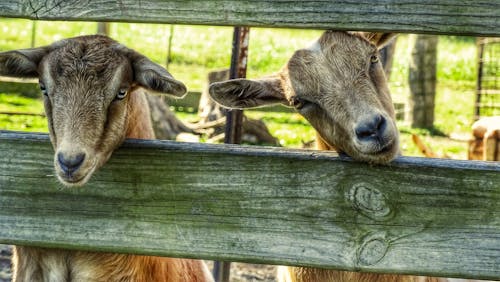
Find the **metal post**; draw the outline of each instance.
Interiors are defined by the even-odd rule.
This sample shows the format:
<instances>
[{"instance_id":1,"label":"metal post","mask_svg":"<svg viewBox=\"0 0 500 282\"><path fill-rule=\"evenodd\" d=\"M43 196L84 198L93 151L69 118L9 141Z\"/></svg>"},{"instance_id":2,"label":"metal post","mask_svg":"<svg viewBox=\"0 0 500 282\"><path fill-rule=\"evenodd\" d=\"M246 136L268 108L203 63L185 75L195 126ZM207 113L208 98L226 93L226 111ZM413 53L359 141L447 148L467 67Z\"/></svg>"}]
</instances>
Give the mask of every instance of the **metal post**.
<instances>
[{"instance_id":1,"label":"metal post","mask_svg":"<svg viewBox=\"0 0 500 282\"><path fill-rule=\"evenodd\" d=\"M231 262L214 261L213 272L213 274L215 282L229 282L230 274L230 270Z\"/></svg>"},{"instance_id":2,"label":"metal post","mask_svg":"<svg viewBox=\"0 0 500 282\"><path fill-rule=\"evenodd\" d=\"M235 27L234 30L231 63L229 75L230 79L241 78L245 78L246 76L247 63L249 39L249 33L250 29L247 27ZM225 139L224 143L237 144L241 143L243 115L243 111L239 110L229 110L226 115ZM216 282L229 282L230 276L230 262L223 262L215 261L214 266L213 274Z\"/></svg>"},{"instance_id":3,"label":"metal post","mask_svg":"<svg viewBox=\"0 0 500 282\"><path fill-rule=\"evenodd\" d=\"M484 42L485 42L484 38L477 38L476 40L477 52L477 61L478 69L476 85L476 98L474 108L474 121L478 120L480 118L481 112L481 98L482 90L483 68L483 62Z\"/></svg>"},{"instance_id":4,"label":"metal post","mask_svg":"<svg viewBox=\"0 0 500 282\"><path fill-rule=\"evenodd\" d=\"M235 27L233 37L233 45L230 72L230 79L241 78L245 78L246 76L247 63L249 39L249 33L250 29L247 27ZM243 111L239 110L229 110L226 115L225 143L237 144L241 143Z\"/></svg>"}]
</instances>

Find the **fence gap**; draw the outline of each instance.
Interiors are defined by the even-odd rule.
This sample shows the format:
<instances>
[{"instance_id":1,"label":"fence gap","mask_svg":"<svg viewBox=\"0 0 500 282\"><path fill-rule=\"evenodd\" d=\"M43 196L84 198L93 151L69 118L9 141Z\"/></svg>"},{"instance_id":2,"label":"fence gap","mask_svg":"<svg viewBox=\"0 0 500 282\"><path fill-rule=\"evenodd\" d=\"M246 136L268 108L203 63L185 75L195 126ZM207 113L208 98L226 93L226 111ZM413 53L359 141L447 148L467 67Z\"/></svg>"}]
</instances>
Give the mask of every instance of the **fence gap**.
<instances>
[{"instance_id":1,"label":"fence gap","mask_svg":"<svg viewBox=\"0 0 500 282\"><path fill-rule=\"evenodd\" d=\"M231 62L229 74L230 79L242 78L246 77L247 64L250 27L234 27L233 37ZM226 114L226 122L224 142L230 144L240 144L242 137L243 110L228 110ZM230 268L231 262L226 262L214 261L214 267L213 274L216 282L229 282L230 276Z\"/></svg>"}]
</instances>

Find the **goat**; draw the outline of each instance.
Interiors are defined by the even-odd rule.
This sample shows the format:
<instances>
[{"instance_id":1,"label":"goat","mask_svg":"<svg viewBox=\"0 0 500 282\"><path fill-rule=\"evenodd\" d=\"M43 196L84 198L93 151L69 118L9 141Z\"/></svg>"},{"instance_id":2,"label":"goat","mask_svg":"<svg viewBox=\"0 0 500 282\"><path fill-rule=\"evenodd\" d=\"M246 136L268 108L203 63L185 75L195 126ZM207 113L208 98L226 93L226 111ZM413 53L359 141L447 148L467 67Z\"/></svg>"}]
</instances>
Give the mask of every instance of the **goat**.
<instances>
[{"instance_id":1,"label":"goat","mask_svg":"<svg viewBox=\"0 0 500 282\"><path fill-rule=\"evenodd\" d=\"M212 84L209 91L212 98L224 107L241 109L257 107L280 103L294 107L317 131L317 148L324 150L335 150L344 152L355 159L371 163L384 164L388 163L400 154L398 131L396 125L393 105L383 69L379 59L378 50L395 35L383 33L359 33L326 31L310 48L297 50L282 70L274 75L257 80L237 79ZM297 267L290 267L279 271L280 280L288 282L362 281L439 281L433 278L399 275L364 273Z\"/></svg>"},{"instance_id":2,"label":"goat","mask_svg":"<svg viewBox=\"0 0 500 282\"><path fill-rule=\"evenodd\" d=\"M142 89L181 98L187 91L183 83L174 79L170 73L144 56L105 36L95 35L65 39L43 47L11 51L0 53L0 75L39 79L47 118L50 138L55 151L54 166L59 181L66 186L82 186L89 180L93 173L109 159L113 151L121 145L125 138L135 138L148 139L154 138L146 97ZM14 282L50 281L213 281L208 270L202 261L196 260L64 250L22 246L14 246L13 269Z\"/></svg>"},{"instance_id":3,"label":"goat","mask_svg":"<svg viewBox=\"0 0 500 282\"><path fill-rule=\"evenodd\" d=\"M469 159L476 159L488 161L500 161L500 116L493 116L489 117L484 117L476 121L472 126L474 140L470 140L469 145Z\"/></svg>"},{"instance_id":4,"label":"goat","mask_svg":"<svg viewBox=\"0 0 500 282\"><path fill-rule=\"evenodd\" d=\"M369 34L378 45L371 43L362 35L343 32L326 31L310 48L297 50L283 69L277 74L257 80L238 79L215 83L210 86L210 96L218 103L225 107L241 109L258 107L279 103L294 107L317 130L317 148L322 149L342 151L356 159L373 163L387 163L397 156L399 152L398 132L396 127L392 102L383 70L378 58L377 46L381 46L391 38L391 34Z\"/></svg>"}]
</instances>

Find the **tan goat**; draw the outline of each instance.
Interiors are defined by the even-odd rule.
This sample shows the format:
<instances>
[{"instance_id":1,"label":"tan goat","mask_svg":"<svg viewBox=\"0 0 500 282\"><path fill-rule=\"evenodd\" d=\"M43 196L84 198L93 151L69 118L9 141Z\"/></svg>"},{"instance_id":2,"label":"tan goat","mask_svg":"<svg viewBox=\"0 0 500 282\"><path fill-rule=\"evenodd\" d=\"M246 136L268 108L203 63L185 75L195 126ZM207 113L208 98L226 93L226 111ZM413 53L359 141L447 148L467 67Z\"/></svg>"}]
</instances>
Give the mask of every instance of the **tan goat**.
<instances>
[{"instance_id":1,"label":"tan goat","mask_svg":"<svg viewBox=\"0 0 500 282\"><path fill-rule=\"evenodd\" d=\"M58 179L66 186L80 186L86 183L94 172L108 160L114 150L127 138L154 138L145 94L141 88L154 92L180 97L187 93L184 84L176 80L162 67L152 62L144 56L104 36L95 35L78 37L59 41L49 46L0 53L0 75L19 77L39 78L49 129L51 141L55 150L54 164ZM63 250L16 246L13 251L14 281L24 282L43 281L145 281L213 281L210 274L202 261L195 260Z\"/></svg>"},{"instance_id":2,"label":"tan goat","mask_svg":"<svg viewBox=\"0 0 500 282\"><path fill-rule=\"evenodd\" d=\"M210 95L217 103L230 108L250 108L279 103L292 106L311 123L317 132L317 144L319 149L340 151L346 153L355 159L372 163L387 163L394 159L399 153L398 131L395 123L394 110L384 72L379 60L378 49L394 36L392 34L358 33L327 31L310 48L298 50L279 73L269 77L257 80L238 79L211 84ZM348 272L310 268L293 267L279 272L281 281L293 282L300 281L315 282L338 281L353 281L357 282L372 281L437 281L437 279L411 276Z\"/></svg>"},{"instance_id":3,"label":"tan goat","mask_svg":"<svg viewBox=\"0 0 500 282\"><path fill-rule=\"evenodd\" d=\"M230 108L252 108L279 103L293 107L311 123L318 133L317 145L321 149L335 149L346 153L355 159L375 163L387 163L396 157L399 152L398 132L396 127L392 102L382 67L379 62L377 48L391 38L391 34L367 34L373 44L361 35L342 32L327 31L310 48L298 50L279 73L272 76L257 80L238 79L215 83L210 86L210 95L217 103Z\"/></svg>"}]
</instances>

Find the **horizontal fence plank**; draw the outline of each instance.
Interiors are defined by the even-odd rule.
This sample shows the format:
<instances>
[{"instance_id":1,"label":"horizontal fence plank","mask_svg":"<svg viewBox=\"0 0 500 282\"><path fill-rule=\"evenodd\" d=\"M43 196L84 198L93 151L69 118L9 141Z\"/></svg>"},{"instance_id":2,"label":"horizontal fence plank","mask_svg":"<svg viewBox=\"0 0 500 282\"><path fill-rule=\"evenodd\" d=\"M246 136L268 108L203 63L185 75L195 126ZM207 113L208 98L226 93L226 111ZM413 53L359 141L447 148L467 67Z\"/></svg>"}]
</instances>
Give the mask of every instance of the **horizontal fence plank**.
<instances>
[{"instance_id":1,"label":"horizontal fence plank","mask_svg":"<svg viewBox=\"0 0 500 282\"><path fill-rule=\"evenodd\" d=\"M292 265L302 265L343 269L491 279L500 279L500 164L496 163L410 158L400 157L389 166L376 166L356 162L329 152L290 150L279 148L129 140L91 180L85 187L71 189L62 187L53 176L53 151L47 135L1 131L0 136L0 243L184 257Z\"/></svg>"},{"instance_id":2,"label":"horizontal fence plank","mask_svg":"<svg viewBox=\"0 0 500 282\"><path fill-rule=\"evenodd\" d=\"M409 0L396 1L390 0L362 1L329 0L315 1L289 0L257 0L253 1L219 0L166 1L162 0L144 0L140 1L130 0L115 1L105 0L86 1L76 0L65 1L53 0L3 0L0 4L0 16L50 20L69 20L137 22L215 25L304 28L404 32L417 33L475 35L486 36L500 36L500 1L470 0L423 0L419 1Z\"/></svg>"}]
</instances>

